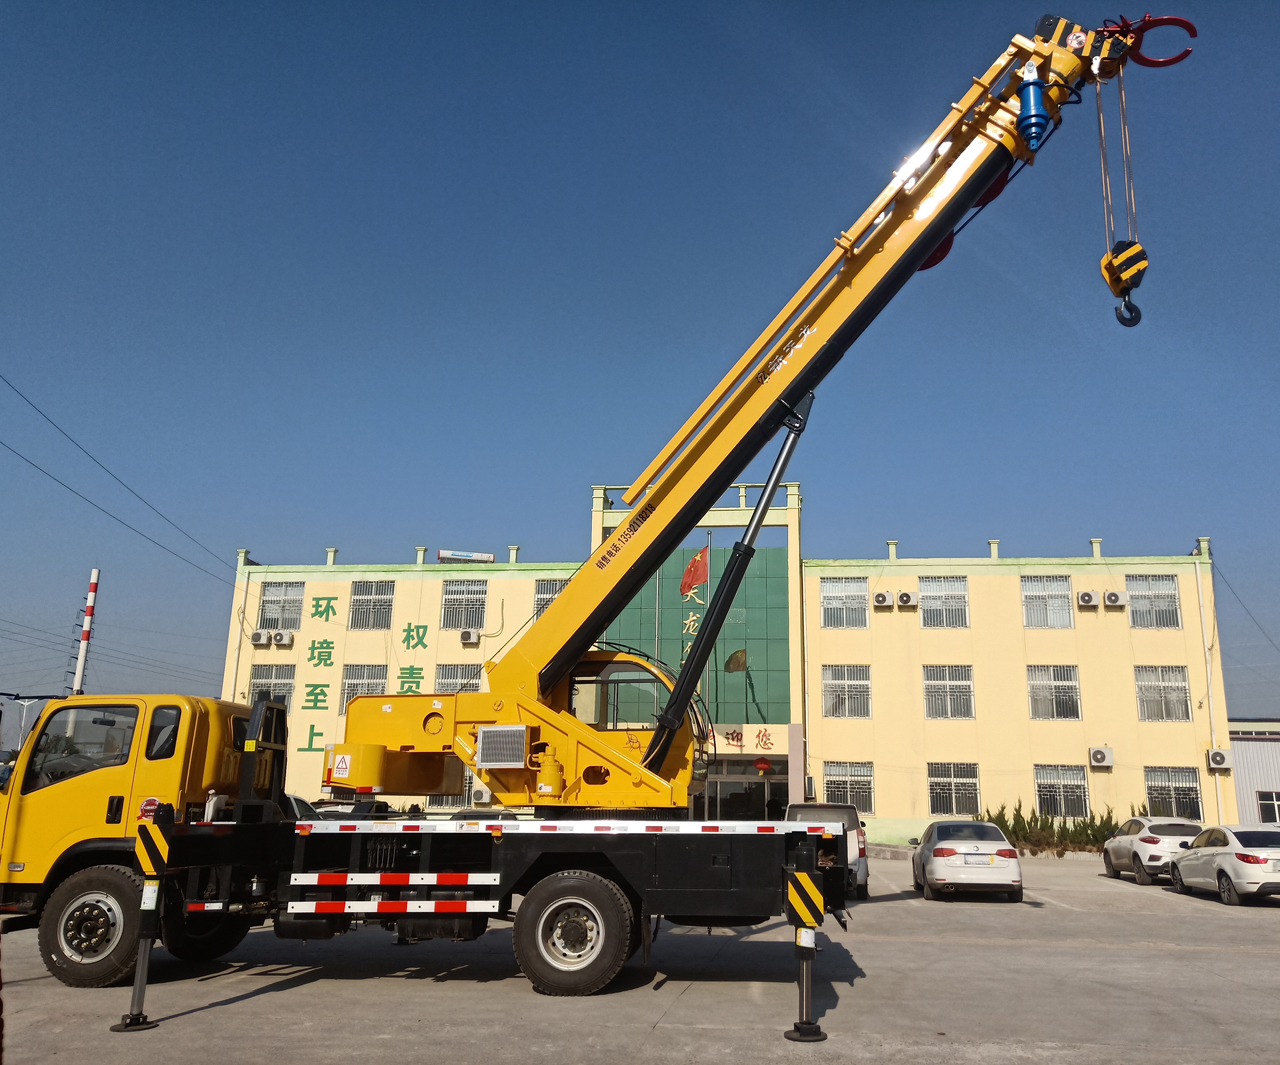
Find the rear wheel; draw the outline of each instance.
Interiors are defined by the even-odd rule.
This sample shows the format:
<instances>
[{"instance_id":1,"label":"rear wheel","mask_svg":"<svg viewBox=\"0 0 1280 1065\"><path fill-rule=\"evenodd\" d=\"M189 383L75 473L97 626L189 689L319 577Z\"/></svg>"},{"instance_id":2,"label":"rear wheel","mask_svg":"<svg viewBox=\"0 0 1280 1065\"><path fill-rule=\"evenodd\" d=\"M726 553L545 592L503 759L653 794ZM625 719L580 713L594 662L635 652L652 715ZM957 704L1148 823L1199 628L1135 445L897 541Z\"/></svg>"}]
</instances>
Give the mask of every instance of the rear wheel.
<instances>
[{"instance_id":1,"label":"rear wheel","mask_svg":"<svg viewBox=\"0 0 1280 1065\"><path fill-rule=\"evenodd\" d=\"M1117 879L1120 877L1119 871L1115 868L1109 853L1104 850L1103 854L1103 858L1105 874L1108 878Z\"/></svg>"},{"instance_id":2,"label":"rear wheel","mask_svg":"<svg viewBox=\"0 0 1280 1065\"><path fill-rule=\"evenodd\" d=\"M1008 901L1012 903L1022 903L1023 899L1023 888L1021 886L1009 891L1007 894Z\"/></svg>"},{"instance_id":3,"label":"rear wheel","mask_svg":"<svg viewBox=\"0 0 1280 1065\"><path fill-rule=\"evenodd\" d=\"M162 943L171 955L185 961L198 962L214 960L229 952L239 945L250 929L250 919L245 915L223 913L184 914L181 900L175 900L166 906L161 922Z\"/></svg>"},{"instance_id":4,"label":"rear wheel","mask_svg":"<svg viewBox=\"0 0 1280 1065\"><path fill-rule=\"evenodd\" d=\"M1172 863L1170 875L1173 887L1180 893L1186 895L1190 895L1193 893L1191 888L1185 883L1177 863Z\"/></svg>"},{"instance_id":5,"label":"rear wheel","mask_svg":"<svg viewBox=\"0 0 1280 1065\"><path fill-rule=\"evenodd\" d=\"M1138 854L1134 853L1131 858L1131 864L1136 883L1145 886L1150 886L1155 880L1146 868Z\"/></svg>"},{"instance_id":6,"label":"rear wheel","mask_svg":"<svg viewBox=\"0 0 1280 1065\"><path fill-rule=\"evenodd\" d=\"M861 901L866 901L869 897L869 886L865 884L856 886L855 894L857 899Z\"/></svg>"},{"instance_id":7,"label":"rear wheel","mask_svg":"<svg viewBox=\"0 0 1280 1065\"><path fill-rule=\"evenodd\" d=\"M1224 872L1220 872L1218 878L1219 892L1222 903L1229 906L1237 906L1241 904L1241 898L1229 876Z\"/></svg>"},{"instance_id":8,"label":"rear wheel","mask_svg":"<svg viewBox=\"0 0 1280 1065\"><path fill-rule=\"evenodd\" d=\"M929 883L926 876L923 880L923 896L925 900L930 901L938 900L939 896L939 892L934 889Z\"/></svg>"},{"instance_id":9,"label":"rear wheel","mask_svg":"<svg viewBox=\"0 0 1280 1065\"><path fill-rule=\"evenodd\" d=\"M137 958L141 879L129 870L119 866L101 865L78 871L59 884L46 903L40 918L38 937L41 956L50 973L66 985L74 987L103 987L127 982L132 978Z\"/></svg>"},{"instance_id":10,"label":"rear wheel","mask_svg":"<svg viewBox=\"0 0 1280 1065\"><path fill-rule=\"evenodd\" d=\"M525 895L514 921L513 942L517 963L536 989L550 995L589 995L609 984L624 964L631 946L634 917L630 903L617 884L584 870L566 870L544 878Z\"/></svg>"}]
</instances>

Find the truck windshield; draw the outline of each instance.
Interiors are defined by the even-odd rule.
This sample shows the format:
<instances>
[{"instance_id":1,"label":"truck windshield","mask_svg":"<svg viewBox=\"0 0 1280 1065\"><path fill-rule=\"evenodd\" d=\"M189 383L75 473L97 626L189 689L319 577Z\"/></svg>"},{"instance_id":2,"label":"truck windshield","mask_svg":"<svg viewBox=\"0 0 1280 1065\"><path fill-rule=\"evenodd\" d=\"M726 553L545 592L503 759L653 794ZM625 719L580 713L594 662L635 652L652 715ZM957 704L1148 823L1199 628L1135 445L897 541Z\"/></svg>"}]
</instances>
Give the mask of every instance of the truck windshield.
<instances>
[{"instance_id":1,"label":"truck windshield","mask_svg":"<svg viewBox=\"0 0 1280 1065\"><path fill-rule=\"evenodd\" d=\"M128 759L138 715L138 708L129 706L96 706L74 705L57 710L47 721L36 742L22 785L24 794L97 769L125 764Z\"/></svg>"}]
</instances>

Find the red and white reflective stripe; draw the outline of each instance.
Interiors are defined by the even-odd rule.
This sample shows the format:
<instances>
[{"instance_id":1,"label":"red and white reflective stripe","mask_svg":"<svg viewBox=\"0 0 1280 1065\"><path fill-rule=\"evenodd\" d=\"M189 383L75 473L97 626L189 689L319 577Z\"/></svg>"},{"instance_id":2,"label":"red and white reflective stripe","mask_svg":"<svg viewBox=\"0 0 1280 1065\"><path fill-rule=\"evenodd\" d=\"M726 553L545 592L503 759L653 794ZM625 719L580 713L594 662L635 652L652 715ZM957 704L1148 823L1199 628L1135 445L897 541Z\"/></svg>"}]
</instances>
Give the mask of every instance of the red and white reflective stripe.
<instances>
[{"instance_id":1,"label":"red and white reflective stripe","mask_svg":"<svg viewBox=\"0 0 1280 1065\"><path fill-rule=\"evenodd\" d=\"M225 909L226 903L220 901L218 902L190 902L186 903L186 912L195 912L220 911Z\"/></svg>"},{"instance_id":2,"label":"red and white reflective stripe","mask_svg":"<svg viewBox=\"0 0 1280 1065\"><path fill-rule=\"evenodd\" d=\"M496 913L498 909L498 900L441 900L427 901L408 900L404 901L360 901L356 902L322 901L288 902L288 913L339 914L376 913L400 914L411 913Z\"/></svg>"},{"instance_id":3,"label":"red and white reflective stripe","mask_svg":"<svg viewBox=\"0 0 1280 1065\"><path fill-rule=\"evenodd\" d=\"M650 833L693 834L711 833L749 835L801 833L810 835L841 836L847 832L843 823L775 822L667 822L582 820L549 822L532 820L496 822L477 820L473 821L330 821L298 823L295 830L301 834L362 833L425 833L448 834L472 833L514 834L554 833L577 835L599 834L622 835Z\"/></svg>"},{"instance_id":4,"label":"red and white reflective stripe","mask_svg":"<svg viewBox=\"0 0 1280 1065\"><path fill-rule=\"evenodd\" d=\"M496 873L295 873L290 876L291 885L334 886L363 885L398 886L424 885L463 886L486 885L498 885L500 877Z\"/></svg>"}]
</instances>

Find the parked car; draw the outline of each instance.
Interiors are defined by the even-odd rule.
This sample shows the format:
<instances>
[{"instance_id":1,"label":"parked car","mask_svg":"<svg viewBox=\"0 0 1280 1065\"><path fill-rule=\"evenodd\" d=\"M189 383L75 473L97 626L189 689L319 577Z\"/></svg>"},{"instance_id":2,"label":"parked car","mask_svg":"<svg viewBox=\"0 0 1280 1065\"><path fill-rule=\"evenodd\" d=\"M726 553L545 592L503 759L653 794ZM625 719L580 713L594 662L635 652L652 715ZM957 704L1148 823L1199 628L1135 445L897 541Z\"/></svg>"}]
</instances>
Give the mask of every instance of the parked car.
<instances>
[{"instance_id":1,"label":"parked car","mask_svg":"<svg viewBox=\"0 0 1280 1065\"><path fill-rule=\"evenodd\" d=\"M1176 889L1184 894L1193 894L1195 889L1216 890L1225 905L1238 905L1244 900L1252 901L1269 895L1280 894L1280 827L1273 825L1213 826L1204 830L1189 843L1182 843L1183 848L1172 863L1171 878Z\"/></svg>"},{"instance_id":2,"label":"parked car","mask_svg":"<svg viewBox=\"0 0 1280 1065\"><path fill-rule=\"evenodd\" d=\"M1023 898L1022 876L1017 851L995 824L971 820L938 821L930 825L921 839L911 838L908 843L916 847L912 857L913 886L929 900L944 898L958 890L1005 892L1010 902L1021 902Z\"/></svg>"},{"instance_id":3,"label":"parked car","mask_svg":"<svg viewBox=\"0 0 1280 1065\"><path fill-rule=\"evenodd\" d=\"M784 820L813 822L838 821L844 824L851 841L856 837L857 845L857 854L852 853L852 846L848 855L848 882L847 893L861 900L869 899L869 873L865 827L855 806L846 804L816 803L788 804Z\"/></svg>"},{"instance_id":4,"label":"parked car","mask_svg":"<svg viewBox=\"0 0 1280 1065\"><path fill-rule=\"evenodd\" d=\"M1157 875L1170 875L1170 861L1181 852L1181 846L1203 831L1204 826L1185 819L1173 817L1131 817L1103 845L1103 859L1106 875L1112 878L1119 878L1121 871L1132 871L1138 884L1151 885Z\"/></svg>"}]
</instances>

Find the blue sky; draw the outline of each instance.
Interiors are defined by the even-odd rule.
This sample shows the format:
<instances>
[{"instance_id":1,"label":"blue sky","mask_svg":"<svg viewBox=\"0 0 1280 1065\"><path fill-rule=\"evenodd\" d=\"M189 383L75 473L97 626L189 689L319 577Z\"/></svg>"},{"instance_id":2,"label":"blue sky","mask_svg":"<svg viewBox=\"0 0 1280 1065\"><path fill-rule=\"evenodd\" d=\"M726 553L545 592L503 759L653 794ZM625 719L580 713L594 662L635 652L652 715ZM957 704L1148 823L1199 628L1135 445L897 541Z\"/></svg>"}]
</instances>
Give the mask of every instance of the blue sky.
<instances>
[{"instance_id":1,"label":"blue sky","mask_svg":"<svg viewBox=\"0 0 1280 1065\"><path fill-rule=\"evenodd\" d=\"M344 562L410 562L415 545L499 551L518 542L528 560L579 560L587 549L590 484L630 482L977 75L1046 9L1037 4L703 4L9 3L0 19L0 370L109 467L227 562L241 546L266 563L318 563L333 544ZM1097 269L1103 238L1093 101L1075 110L1035 164L964 234L944 264L914 279L825 382L791 474L803 484L808 556L879 557L892 537L903 555L980 556L997 536L1006 555L1085 554L1094 535L1108 554L1184 553L1209 534L1217 562L1266 630L1280 642L1277 469L1275 110L1265 6L1180 4L1201 30L1191 60L1163 71L1131 68L1128 82L1140 227L1153 264L1138 297L1144 323L1122 330ZM217 690L231 588L157 550L0 450L0 619L30 640L0 639L0 688L58 690L90 566L104 570L91 690ZM0 439L148 534L228 578L231 572L162 523L0 385ZM1280 713L1280 654L1221 587L1220 628L1232 714ZM1088 3L1063 12L1092 25L1119 12ZM1151 34L1149 53L1181 49L1180 34Z\"/></svg>"}]
</instances>

